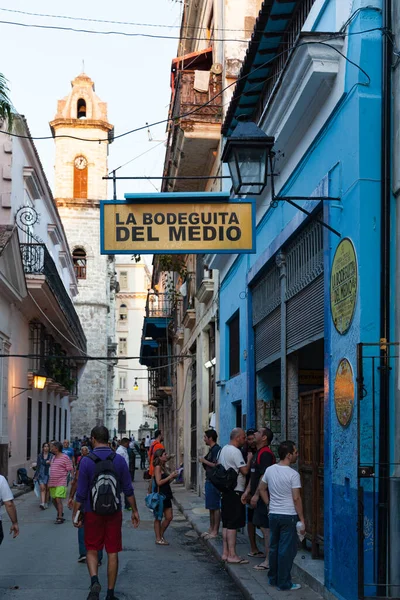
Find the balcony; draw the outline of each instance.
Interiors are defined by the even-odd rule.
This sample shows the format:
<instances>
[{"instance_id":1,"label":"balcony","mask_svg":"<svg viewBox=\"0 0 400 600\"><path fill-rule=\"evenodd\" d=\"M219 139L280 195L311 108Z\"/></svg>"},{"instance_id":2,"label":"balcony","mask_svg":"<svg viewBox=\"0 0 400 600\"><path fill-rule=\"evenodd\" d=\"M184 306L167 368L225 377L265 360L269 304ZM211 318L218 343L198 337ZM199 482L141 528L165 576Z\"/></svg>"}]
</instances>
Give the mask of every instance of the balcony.
<instances>
[{"instance_id":1,"label":"balcony","mask_svg":"<svg viewBox=\"0 0 400 600\"><path fill-rule=\"evenodd\" d=\"M43 310L47 317L63 335L80 348L84 352L86 352L86 338L79 319L72 301L57 270L56 266L45 245L37 243L33 244L20 244L21 252L27 287L30 293L26 300L28 313L31 319L37 318L43 320ZM78 352L73 344L66 344L74 355Z\"/></svg>"},{"instance_id":2,"label":"balcony","mask_svg":"<svg viewBox=\"0 0 400 600\"><path fill-rule=\"evenodd\" d=\"M178 116L187 114L187 116L172 122L169 132L168 143L164 172L164 176L206 176L210 174L210 166L213 161L213 153L217 150L221 135L222 113L222 95L217 96L222 90L222 76L214 74L209 71L198 71L182 70L177 72L173 97L169 115L173 119ZM204 191L207 181L203 180L177 180L169 179L164 191ZM203 74L204 79L199 87L197 79L199 73ZM201 87L208 87L208 91L198 91Z\"/></svg>"},{"instance_id":3,"label":"balcony","mask_svg":"<svg viewBox=\"0 0 400 600\"><path fill-rule=\"evenodd\" d=\"M155 405L163 400L172 393L171 380L171 376L170 367L166 366L165 367L153 370L149 370L149 392L148 401L150 405Z\"/></svg>"},{"instance_id":4,"label":"balcony","mask_svg":"<svg viewBox=\"0 0 400 600\"><path fill-rule=\"evenodd\" d=\"M147 296L144 322L143 329L143 339L149 338L154 340L165 339L167 336L167 329L173 317L173 312L175 304L171 295L172 294L162 293L157 294L149 292Z\"/></svg>"}]
</instances>

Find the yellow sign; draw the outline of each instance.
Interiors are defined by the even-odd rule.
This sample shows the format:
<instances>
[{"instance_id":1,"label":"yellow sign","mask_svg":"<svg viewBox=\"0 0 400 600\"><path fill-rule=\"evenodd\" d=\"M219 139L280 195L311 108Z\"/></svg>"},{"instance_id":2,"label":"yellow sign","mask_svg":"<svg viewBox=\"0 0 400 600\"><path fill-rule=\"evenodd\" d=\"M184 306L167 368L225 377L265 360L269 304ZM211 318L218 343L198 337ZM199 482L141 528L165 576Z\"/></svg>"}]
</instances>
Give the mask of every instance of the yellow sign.
<instances>
[{"instance_id":1,"label":"yellow sign","mask_svg":"<svg viewBox=\"0 0 400 600\"><path fill-rule=\"evenodd\" d=\"M332 318L336 329L342 336L349 330L354 313L357 297L358 278L357 269L357 261L354 247L350 239L346 238L339 243L334 256L331 272L331 284L330 297Z\"/></svg>"},{"instance_id":2,"label":"yellow sign","mask_svg":"<svg viewBox=\"0 0 400 600\"><path fill-rule=\"evenodd\" d=\"M105 201L101 203L101 238L103 254L143 253L193 253L222 252L231 253L254 252L255 228L253 202L202 202L201 199L188 202L174 202L174 194L169 194L170 202L141 202Z\"/></svg>"},{"instance_id":3,"label":"yellow sign","mask_svg":"<svg viewBox=\"0 0 400 600\"><path fill-rule=\"evenodd\" d=\"M337 417L341 425L345 427L349 424L352 414L354 406L354 400L355 392L352 368L348 360L344 358L340 362L336 374L334 386L334 398Z\"/></svg>"}]
</instances>

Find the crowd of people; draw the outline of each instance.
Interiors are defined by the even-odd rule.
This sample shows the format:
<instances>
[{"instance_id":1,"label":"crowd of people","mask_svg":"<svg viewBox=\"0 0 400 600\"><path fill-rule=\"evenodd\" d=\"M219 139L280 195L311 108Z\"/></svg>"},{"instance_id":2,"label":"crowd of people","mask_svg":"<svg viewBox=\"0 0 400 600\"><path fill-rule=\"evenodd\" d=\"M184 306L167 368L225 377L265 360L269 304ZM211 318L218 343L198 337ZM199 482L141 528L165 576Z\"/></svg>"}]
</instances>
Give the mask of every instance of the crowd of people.
<instances>
[{"instance_id":1,"label":"crowd of people","mask_svg":"<svg viewBox=\"0 0 400 600\"><path fill-rule=\"evenodd\" d=\"M55 524L60 525L65 522L63 501L68 497L68 508L72 510L72 521L78 532L79 562L86 562L91 580L88 600L98 600L101 589L97 571L102 562L104 548L108 556L108 581L107 600L115 600L114 592L118 569L118 554L122 549L122 515L121 492L124 496L125 509L131 511L131 520L134 527L138 527L140 521L132 483L135 477L136 455L140 455L140 466L149 482L149 498L153 503L155 543L160 546L168 546L166 532L173 518L171 483L181 475L180 469L169 471L168 462L175 455L168 455L163 443L163 433L156 430L152 441L148 435L138 445L133 438L110 439L107 427L97 426L91 432L90 437L75 438L74 443L53 441L44 443L36 462L34 479L41 510L49 508L50 500L56 511ZM299 473L291 467L297 460L299 454L293 441L284 441L278 446L279 463L270 447L273 437L272 431L264 426L256 430L232 429L229 443L222 448L217 444L218 434L213 428L204 433L204 441L209 450L205 457L200 459L206 473L205 492L205 505L210 515L210 527L203 537L214 538L218 536L222 520L223 561L237 565L249 564L249 560L238 555L236 547L237 531L247 526L250 547L248 557L264 559L253 569L268 572L269 584L281 590L296 590L302 586L291 581L291 569L297 549L298 532L301 536L306 532L300 491L301 487ZM15 539L19 533L17 515L12 493L5 478L0 475L0 499L4 504L11 522L11 533ZM256 530L260 529L263 539L263 550L258 549ZM230 486L221 487L221 472ZM0 517L0 545L4 536Z\"/></svg>"}]
</instances>

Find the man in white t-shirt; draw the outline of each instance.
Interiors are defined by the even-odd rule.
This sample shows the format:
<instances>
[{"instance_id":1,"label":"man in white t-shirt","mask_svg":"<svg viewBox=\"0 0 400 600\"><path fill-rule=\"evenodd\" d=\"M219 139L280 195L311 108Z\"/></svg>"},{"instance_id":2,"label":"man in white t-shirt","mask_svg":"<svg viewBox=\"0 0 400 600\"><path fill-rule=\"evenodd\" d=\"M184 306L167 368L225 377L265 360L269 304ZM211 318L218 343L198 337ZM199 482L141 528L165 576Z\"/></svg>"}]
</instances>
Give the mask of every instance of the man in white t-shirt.
<instances>
[{"instance_id":1,"label":"man in white t-shirt","mask_svg":"<svg viewBox=\"0 0 400 600\"><path fill-rule=\"evenodd\" d=\"M14 501L13 495L7 481L4 476L0 475L0 507L3 502L7 512L12 524L10 529L10 533L13 533L13 538L17 537L19 533L19 528L17 518L17 514L15 506ZM1 519L1 513L0 516L0 546L4 538L3 529Z\"/></svg>"},{"instance_id":2,"label":"man in white t-shirt","mask_svg":"<svg viewBox=\"0 0 400 600\"><path fill-rule=\"evenodd\" d=\"M302 522L301 534L305 532L305 528L301 494L301 483L299 473L290 467L298 460L298 452L293 441L285 441L280 444L278 451L280 462L267 468L259 485L259 493L265 504L269 504L270 543L269 566L269 582L271 586L276 586L278 590L295 590L300 589L302 585L292 583L291 576L291 570L297 551L297 534L296 525L298 520Z\"/></svg>"},{"instance_id":3,"label":"man in white t-shirt","mask_svg":"<svg viewBox=\"0 0 400 600\"><path fill-rule=\"evenodd\" d=\"M219 463L226 469L232 468L238 473L237 484L234 490L227 491L222 493L221 514L222 519L223 545L223 552L222 559L229 563L240 564L247 564L249 561L238 556L236 552L236 546L237 530L245 526L245 506L241 503L241 498L246 486L246 476L249 471L252 454L248 452L247 465L240 450L246 440L246 435L243 429L239 428L234 428L230 435L230 442L222 448L219 457Z\"/></svg>"}]
</instances>

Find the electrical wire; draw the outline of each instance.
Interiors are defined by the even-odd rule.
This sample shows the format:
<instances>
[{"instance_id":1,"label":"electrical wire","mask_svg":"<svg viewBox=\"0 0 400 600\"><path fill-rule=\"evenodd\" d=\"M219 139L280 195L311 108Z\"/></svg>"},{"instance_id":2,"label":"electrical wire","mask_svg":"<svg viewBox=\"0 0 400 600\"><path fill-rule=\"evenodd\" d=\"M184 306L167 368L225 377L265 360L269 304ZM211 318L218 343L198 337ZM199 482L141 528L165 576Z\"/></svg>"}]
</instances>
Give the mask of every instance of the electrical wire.
<instances>
[{"instance_id":1,"label":"electrical wire","mask_svg":"<svg viewBox=\"0 0 400 600\"><path fill-rule=\"evenodd\" d=\"M146 154L150 152L166 142L168 140L163 140L154 146L131 159L118 167L114 169L110 169L108 175L110 175L114 172L115 172L129 164L134 161L140 158Z\"/></svg>"},{"instance_id":2,"label":"electrical wire","mask_svg":"<svg viewBox=\"0 0 400 600\"><path fill-rule=\"evenodd\" d=\"M217 98L230 88L266 66L287 52L287 48L280 53L269 59L255 68L250 72L229 84L214 96L206 102L190 111L171 117L164 119L129 130L113 137L114 141L121 138L146 129L170 122L176 122L193 114L201 110L213 102ZM0 129L0 133L14 137L35 140L46 140L60 138L65 138L88 142L96 142L94 143L109 142L108 138L89 139L71 135L64 134L56 136L29 136L11 133ZM320 44L328 46L341 55L346 61L355 66L368 77L369 82L371 77L364 71L360 65L352 61L336 48L325 41L320 41L310 40L297 45L292 45L291 49L297 49L298 47L310 44ZM355 32L352 35L359 35L365 33L376 31L383 31L382 28L373 28L365 31ZM349 34L338 33L334 36L330 36L326 39L329 41L342 37Z\"/></svg>"},{"instance_id":3,"label":"electrical wire","mask_svg":"<svg viewBox=\"0 0 400 600\"><path fill-rule=\"evenodd\" d=\"M171 29L174 28L180 29L182 25L174 25L158 24L131 22L114 20L98 19L71 16L67 15L60 15L37 13L4 8L0 7L0 11L31 16L62 19L85 22L90 22L131 26L161 28ZM242 32L251 33L255 30L252 29L240 29L218 28L214 28L214 31ZM194 26L186 26L186 29L202 30L206 30L206 27Z\"/></svg>"}]
</instances>

